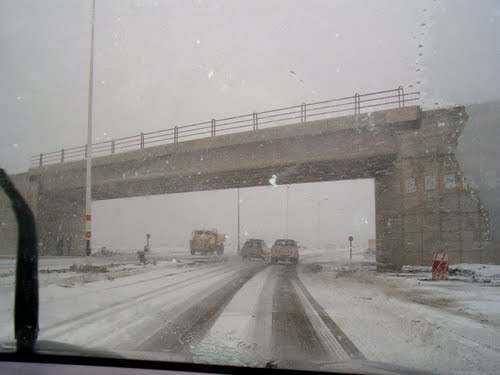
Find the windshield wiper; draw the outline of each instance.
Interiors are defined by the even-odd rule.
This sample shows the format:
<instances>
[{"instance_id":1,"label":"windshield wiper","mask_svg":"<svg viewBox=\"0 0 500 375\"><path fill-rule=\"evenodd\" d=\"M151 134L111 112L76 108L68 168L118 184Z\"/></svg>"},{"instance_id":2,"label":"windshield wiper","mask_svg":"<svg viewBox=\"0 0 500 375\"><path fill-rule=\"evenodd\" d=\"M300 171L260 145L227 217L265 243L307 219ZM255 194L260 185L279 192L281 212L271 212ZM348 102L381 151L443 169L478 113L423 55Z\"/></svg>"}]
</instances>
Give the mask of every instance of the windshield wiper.
<instances>
[{"instance_id":1,"label":"windshield wiper","mask_svg":"<svg viewBox=\"0 0 500 375\"><path fill-rule=\"evenodd\" d=\"M0 168L0 185L3 189L10 200L18 225L18 242L16 272L15 291L14 320L14 325L17 353L33 353L39 330L38 323L39 298L38 293L38 248L35 222L33 213L28 204L16 188L4 170Z\"/></svg>"}]
</instances>

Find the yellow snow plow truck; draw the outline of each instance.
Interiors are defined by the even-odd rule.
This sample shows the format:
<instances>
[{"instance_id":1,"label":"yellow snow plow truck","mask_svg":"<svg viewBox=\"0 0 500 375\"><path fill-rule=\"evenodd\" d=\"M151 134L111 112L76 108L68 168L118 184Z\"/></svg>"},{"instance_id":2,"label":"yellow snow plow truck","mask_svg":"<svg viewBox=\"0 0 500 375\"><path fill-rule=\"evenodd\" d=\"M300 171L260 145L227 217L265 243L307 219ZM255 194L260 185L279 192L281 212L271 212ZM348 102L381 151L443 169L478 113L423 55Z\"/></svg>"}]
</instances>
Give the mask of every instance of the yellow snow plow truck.
<instances>
[{"instance_id":1,"label":"yellow snow plow truck","mask_svg":"<svg viewBox=\"0 0 500 375\"><path fill-rule=\"evenodd\" d=\"M192 232L192 237L190 241L190 249L191 255L195 255L196 253L200 253L204 255L217 253L217 255L222 255L224 252L224 245L223 243L227 235L219 233L215 230L196 230Z\"/></svg>"}]
</instances>

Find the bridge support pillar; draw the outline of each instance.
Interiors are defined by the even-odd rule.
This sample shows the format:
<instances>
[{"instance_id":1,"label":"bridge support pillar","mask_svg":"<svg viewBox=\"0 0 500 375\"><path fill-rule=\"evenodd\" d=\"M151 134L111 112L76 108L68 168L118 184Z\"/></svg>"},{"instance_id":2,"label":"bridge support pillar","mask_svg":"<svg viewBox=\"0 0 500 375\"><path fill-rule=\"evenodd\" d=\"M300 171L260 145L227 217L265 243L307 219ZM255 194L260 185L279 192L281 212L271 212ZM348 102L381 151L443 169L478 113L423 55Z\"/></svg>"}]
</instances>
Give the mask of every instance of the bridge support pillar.
<instances>
[{"instance_id":1,"label":"bridge support pillar","mask_svg":"<svg viewBox=\"0 0 500 375\"><path fill-rule=\"evenodd\" d=\"M376 256L379 267L397 269L404 265L431 265L433 255L436 251L448 253L450 263L498 263L498 255L491 237L488 212L481 201L478 193L468 183L456 156L457 140L463 128L466 116L461 107L448 111L437 111L428 117L424 116L418 132L400 135L398 159L388 169L381 171L375 176L376 228L377 245Z\"/></svg>"},{"instance_id":2,"label":"bridge support pillar","mask_svg":"<svg viewBox=\"0 0 500 375\"><path fill-rule=\"evenodd\" d=\"M387 268L391 269L401 267L401 258L403 246L402 236L403 232L401 207L402 199L398 178L394 175L397 171L392 169L375 178L375 200L376 222L376 257L378 268Z\"/></svg>"},{"instance_id":3,"label":"bridge support pillar","mask_svg":"<svg viewBox=\"0 0 500 375\"><path fill-rule=\"evenodd\" d=\"M66 256L70 255L77 256L85 255L85 195L83 191L71 190L73 191L64 191L57 194L44 192L40 192L38 202L38 208L36 218L39 238L40 254L45 255Z\"/></svg>"},{"instance_id":4,"label":"bridge support pillar","mask_svg":"<svg viewBox=\"0 0 500 375\"><path fill-rule=\"evenodd\" d=\"M17 254L17 250L18 230L16 218L10 201L1 188L0 190L0 254L14 255ZM32 175L29 173L19 173L21 174L11 175L10 177L16 187L21 193L30 206L36 218L38 203L38 198L39 182L37 177Z\"/></svg>"}]
</instances>

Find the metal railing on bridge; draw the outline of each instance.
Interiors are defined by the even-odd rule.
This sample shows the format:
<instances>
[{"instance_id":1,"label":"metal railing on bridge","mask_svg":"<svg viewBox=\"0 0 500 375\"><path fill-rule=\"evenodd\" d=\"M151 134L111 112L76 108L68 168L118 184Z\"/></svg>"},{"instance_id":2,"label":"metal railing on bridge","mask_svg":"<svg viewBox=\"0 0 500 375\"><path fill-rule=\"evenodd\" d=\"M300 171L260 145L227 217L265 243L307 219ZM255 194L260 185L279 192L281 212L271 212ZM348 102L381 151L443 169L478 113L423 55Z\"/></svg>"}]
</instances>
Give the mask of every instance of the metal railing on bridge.
<instances>
[{"instance_id":1,"label":"metal railing on bridge","mask_svg":"<svg viewBox=\"0 0 500 375\"><path fill-rule=\"evenodd\" d=\"M171 143L214 136L264 128L293 123L303 123L314 120L334 117L351 114L358 114L369 111L404 107L408 103L419 100L419 92L404 93L403 86L393 89L356 95L311 103L303 103L299 105L251 113L243 115L211 120L152 132L147 132L136 135L99 142L92 144L92 156L99 156L143 148L160 144ZM34 155L31 161L33 167L84 159L87 155L87 146L85 145Z\"/></svg>"}]
</instances>

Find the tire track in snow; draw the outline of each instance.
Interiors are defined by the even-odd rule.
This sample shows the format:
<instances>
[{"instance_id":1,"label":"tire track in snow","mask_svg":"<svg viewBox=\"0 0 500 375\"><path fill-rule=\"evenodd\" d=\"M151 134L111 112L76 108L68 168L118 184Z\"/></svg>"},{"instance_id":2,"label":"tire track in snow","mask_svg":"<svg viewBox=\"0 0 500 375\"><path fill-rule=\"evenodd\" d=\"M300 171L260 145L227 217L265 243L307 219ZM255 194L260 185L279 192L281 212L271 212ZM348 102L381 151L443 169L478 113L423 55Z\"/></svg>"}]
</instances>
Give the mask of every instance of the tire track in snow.
<instances>
[{"instance_id":1,"label":"tire track in snow","mask_svg":"<svg viewBox=\"0 0 500 375\"><path fill-rule=\"evenodd\" d=\"M100 345L109 346L117 350L130 350L130 348L142 347L145 342L151 339L159 330L168 325L171 327L181 314L193 305L192 301L196 301L205 297L208 291L213 290L214 285L218 286L234 278L237 273L245 267L241 266L229 272L225 272L203 279L198 280L186 286L179 287L172 290L163 299L152 301L159 307L154 307L151 311L150 306L140 305L148 311L146 319L131 322L125 326L121 325L119 329L113 331L112 335L107 337L98 344ZM122 339L126 336L131 338L127 340ZM196 285L196 289L191 287ZM152 347L150 351L154 351Z\"/></svg>"},{"instance_id":2,"label":"tire track in snow","mask_svg":"<svg viewBox=\"0 0 500 375\"><path fill-rule=\"evenodd\" d=\"M274 266L278 274L278 278L274 288L272 318L272 359L279 363L279 367L296 367L295 362L305 362L316 361L324 359L328 352L307 316L306 310L301 302L293 284L293 276L295 273L295 266Z\"/></svg>"},{"instance_id":3,"label":"tire track in snow","mask_svg":"<svg viewBox=\"0 0 500 375\"><path fill-rule=\"evenodd\" d=\"M119 310L123 310L142 302L153 299L175 288L184 288L192 282L198 283L201 280L221 275L221 273L226 273L231 272L239 268L239 265L232 264L219 267L197 275L167 285L163 285L139 295L133 295L104 307L99 308L74 316L63 321L57 322L43 329L43 339L53 339L70 332L79 329L84 325L92 323L98 319L103 319L114 314Z\"/></svg>"},{"instance_id":4,"label":"tire track in snow","mask_svg":"<svg viewBox=\"0 0 500 375\"><path fill-rule=\"evenodd\" d=\"M133 350L142 351L166 351L176 353L186 353L202 339L218 318L224 309L241 287L258 273L267 267L267 264L259 264L244 268L241 273L232 278L185 311L177 318L175 322L164 326L151 337Z\"/></svg>"},{"instance_id":5,"label":"tire track in snow","mask_svg":"<svg viewBox=\"0 0 500 375\"><path fill-rule=\"evenodd\" d=\"M272 317L273 295L273 289L271 286L276 285L277 277L275 270L271 267L264 282L264 286L259 295L257 303L254 310L255 322L252 333L254 342L260 344L262 352L270 353L271 347L270 332L272 332Z\"/></svg>"},{"instance_id":6,"label":"tire track in snow","mask_svg":"<svg viewBox=\"0 0 500 375\"><path fill-rule=\"evenodd\" d=\"M306 289L297 274L297 268L293 266L274 266L279 274L274 290L273 299L272 326L272 360L278 362L278 367L296 367L302 363L328 361L341 361L351 359L366 359L360 351Z\"/></svg>"},{"instance_id":7,"label":"tire track in snow","mask_svg":"<svg viewBox=\"0 0 500 375\"><path fill-rule=\"evenodd\" d=\"M180 272L174 272L168 273L158 276L154 276L147 279L141 280L134 282L130 282L119 285L108 286L101 289L102 292L113 289L118 289L123 288L129 286L136 286L136 285L154 281L157 280L185 274L197 271L200 271L200 269L193 268L195 269L190 269ZM79 289L79 294L75 296L76 295L70 295L63 297L58 297L56 302L60 302L66 300L73 300L81 296L87 296L95 293L95 290L86 290L80 291ZM137 274L126 275L132 277L142 275L145 273L139 273ZM49 326L46 328L49 329L58 324L53 324ZM48 301L43 301L40 303L51 303ZM104 281L102 280L95 280L98 281ZM159 270L154 270L157 272ZM123 276L118 278L125 277ZM54 285L61 286L56 284Z\"/></svg>"}]
</instances>

